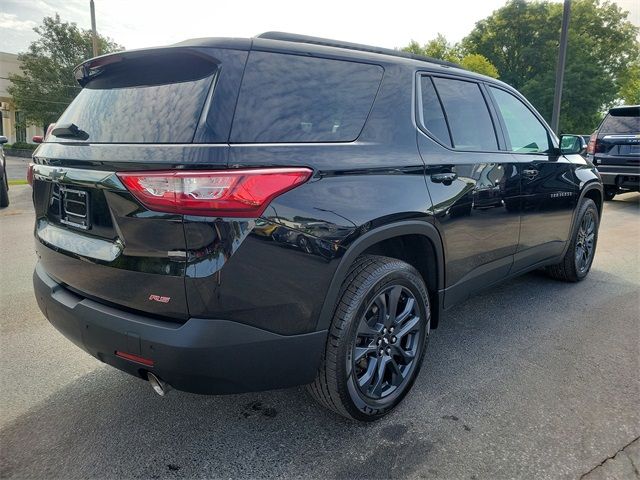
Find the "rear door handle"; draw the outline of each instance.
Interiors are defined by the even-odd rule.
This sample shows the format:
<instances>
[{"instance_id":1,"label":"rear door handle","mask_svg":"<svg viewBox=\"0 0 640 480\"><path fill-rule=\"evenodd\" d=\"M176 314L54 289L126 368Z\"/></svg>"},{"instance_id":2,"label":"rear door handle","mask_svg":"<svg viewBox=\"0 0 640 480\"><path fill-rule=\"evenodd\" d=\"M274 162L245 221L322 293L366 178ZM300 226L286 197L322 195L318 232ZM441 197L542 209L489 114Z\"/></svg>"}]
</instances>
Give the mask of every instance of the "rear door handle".
<instances>
[{"instance_id":1,"label":"rear door handle","mask_svg":"<svg viewBox=\"0 0 640 480\"><path fill-rule=\"evenodd\" d=\"M431 180L436 183L450 183L454 181L457 177L457 174L453 172L447 172L443 173L433 174L431 176Z\"/></svg>"}]
</instances>

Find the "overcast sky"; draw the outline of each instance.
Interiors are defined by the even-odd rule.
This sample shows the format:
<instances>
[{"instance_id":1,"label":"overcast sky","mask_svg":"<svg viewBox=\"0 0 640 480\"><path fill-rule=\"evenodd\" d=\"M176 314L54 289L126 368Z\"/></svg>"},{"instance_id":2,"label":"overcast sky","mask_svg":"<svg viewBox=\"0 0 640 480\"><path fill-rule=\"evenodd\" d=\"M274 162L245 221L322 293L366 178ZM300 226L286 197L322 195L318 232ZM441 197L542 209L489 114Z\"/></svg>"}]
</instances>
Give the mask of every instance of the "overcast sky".
<instances>
[{"instance_id":1,"label":"overcast sky","mask_svg":"<svg viewBox=\"0 0 640 480\"><path fill-rule=\"evenodd\" d=\"M319 2L299 0L240 0L230 1L200 0L94 0L96 5L97 28L100 33L110 37L128 49L175 43L189 38L219 36L250 37L269 30L277 30L331 38L392 48L405 46L412 38L423 44L440 32L452 41L458 41L472 29L475 23L503 5L506 0L444 0L396 1L326 0ZM0 0L0 51L15 53L25 50L34 37L33 27L39 24L44 16L60 13L62 20L76 22L81 28L90 28L89 0ZM616 0L621 7L631 12L630 20L636 25L640 25L640 0Z\"/></svg>"}]
</instances>

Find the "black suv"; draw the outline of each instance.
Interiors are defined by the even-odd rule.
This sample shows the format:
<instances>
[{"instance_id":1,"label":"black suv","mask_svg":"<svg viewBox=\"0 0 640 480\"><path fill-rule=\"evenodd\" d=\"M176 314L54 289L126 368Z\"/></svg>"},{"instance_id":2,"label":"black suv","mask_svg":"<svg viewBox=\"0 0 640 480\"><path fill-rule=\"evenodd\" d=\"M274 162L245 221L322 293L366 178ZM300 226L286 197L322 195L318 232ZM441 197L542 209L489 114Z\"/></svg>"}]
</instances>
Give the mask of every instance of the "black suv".
<instances>
[{"instance_id":1,"label":"black suv","mask_svg":"<svg viewBox=\"0 0 640 480\"><path fill-rule=\"evenodd\" d=\"M640 106L621 106L610 109L596 131L591 135L587 151L587 158L595 164L603 180L605 200L612 200L616 194L629 191L640 191Z\"/></svg>"},{"instance_id":2,"label":"black suv","mask_svg":"<svg viewBox=\"0 0 640 480\"><path fill-rule=\"evenodd\" d=\"M594 166L580 156L581 139L569 136L559 141L532 106L510 86L446 63L390 50L290 34L270 33L251 39L198 39L163 48L118 53L89 60L76 70L83 89L35 153L31 176L36 216L35 231L38 262L33 278L38 305L52 324L77 345L104 362L148 381L160 395L170 386L190 392L221 394L307 384L319 403L351 419L372 420L390 412L408 392L421 367L430 330L436 327L443 313L481 288L543 266L555 278L574 282L586 277L594 256L602 204L602 185Z\"/></svg>"}]
</instances>

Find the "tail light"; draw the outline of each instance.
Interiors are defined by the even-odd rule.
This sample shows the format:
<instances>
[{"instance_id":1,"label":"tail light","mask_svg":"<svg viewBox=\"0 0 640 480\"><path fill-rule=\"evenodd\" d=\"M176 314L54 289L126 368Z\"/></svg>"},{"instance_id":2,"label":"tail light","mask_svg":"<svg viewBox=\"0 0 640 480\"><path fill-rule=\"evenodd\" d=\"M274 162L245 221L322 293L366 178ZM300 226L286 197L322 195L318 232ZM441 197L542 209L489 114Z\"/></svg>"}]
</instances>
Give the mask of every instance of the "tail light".
<instances>
[{"instance_id":1,"label":"tail light","mask_svg":"<svg viewBox=\"0 0 640 480\"><path fill-rule=\"evenodd\" d=\"M46 140L49 135L55 126L55 123L50 123L52 124L49 124L46 130L45 134L43 138L43 141Z\"/></svg>"},{"instance_id":2,"label":"tail light","mask_svg":"<svg viewBox=\"0 0 640 480\"><path fill-rule=\"evenodd\" d=\"M275 197L292 189L308 180L313 171L307 168L272 168L266 169L206 171L135 172L117 173L119 177L126 187L143 205L152 210L171 213L224 217L259 217Z\"/></svg>"},{"instance_id":3,"label":"tail light","mask_svg":"<svg viewBox=\"0 0 640 480\"><path fill-rule=\"evenodd\" d=\"M33 163L29 163L27 168L26 179L29 185L32 186L33 186L33 175L34 165Z\"/></svg>"},{"instance_id":4,"label":"tail light","mask_svg":"<svg viewBox=\"0 0 640 480\"><path fill-rule=\"evenodd\" d=\"M594 132L590 137L589 142L587 148L587 154L591 154L592 155L596 153L597 151L597 132Z\"/></svg>"}]
</instances>

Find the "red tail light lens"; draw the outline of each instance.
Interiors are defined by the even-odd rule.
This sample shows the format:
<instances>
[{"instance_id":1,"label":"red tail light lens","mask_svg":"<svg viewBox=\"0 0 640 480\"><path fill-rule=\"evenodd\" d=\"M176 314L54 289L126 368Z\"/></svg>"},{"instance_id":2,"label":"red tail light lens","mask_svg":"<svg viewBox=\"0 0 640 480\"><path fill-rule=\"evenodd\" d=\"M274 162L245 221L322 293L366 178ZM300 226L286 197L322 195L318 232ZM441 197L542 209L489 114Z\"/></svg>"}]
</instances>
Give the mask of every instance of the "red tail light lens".
<instances>
[{"instance_id":1,"label":"red tail light lens","mask_svg":"<svg viewBox=\"0 0 640 480\"><path fill-rule=\"evenodd\" d=\"M33 173L34 165L33 163L29 163L27 169L26 179L29 185L32 186L33 186Z\"/></svg>"},{"instance_id":2,"label":"red tail light lens","mask_svg":"<svg viewBox=\"0 0 640 480\"><path fill-rule=\"evenodd\" d=\"M52 124L49 124L46 130L45 134L43 138L43 141L46 140L49 135L55 126L55 123L50 123Z\"/></svg>"},{"instance_id":3,"label":"red tail light lens","mask_svg":"<svg viewBox=\"0 0 640 480\"><path fill-rule=\"evenodd\" d=\"M589 142L587 148L587 153L593 155L597 150L597 132L594 132L590 137Z\"/></svg>"},{"instance_id":4,"label":"red tail light lens","mask_svg":"<svg viewBox=\"0 0 640 480\"><path fill-rule=\"evenodd\" d=\"M305 168L272 168L268 169L205 171L137 172L117 173L127 189L144 205L151 210L173 213L223 217L259 217L264 211L273 198L305 182L312 175L312 170Z\"/></svg>"}]
</instances>

